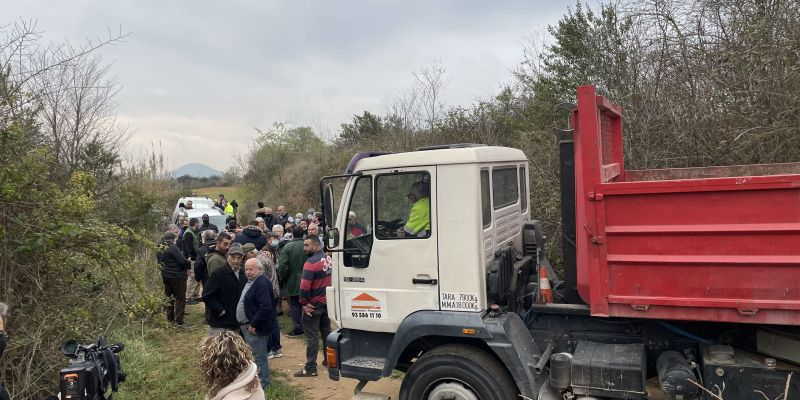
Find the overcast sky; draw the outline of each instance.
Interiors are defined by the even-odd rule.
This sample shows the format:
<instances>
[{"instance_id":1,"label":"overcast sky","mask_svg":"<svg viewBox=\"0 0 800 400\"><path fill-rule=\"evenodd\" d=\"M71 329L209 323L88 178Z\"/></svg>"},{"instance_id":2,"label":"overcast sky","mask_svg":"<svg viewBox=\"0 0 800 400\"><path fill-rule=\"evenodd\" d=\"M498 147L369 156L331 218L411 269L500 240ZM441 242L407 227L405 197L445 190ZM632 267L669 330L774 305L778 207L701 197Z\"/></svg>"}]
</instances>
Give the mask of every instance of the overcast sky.
<instances>
[{"instance_id":1,"label":"overcast sky","mask_svg":"<svg viewBox=\"0 0 800 400\"><path fill-rule=\"evenodd\" d=\"M310 125L324 138L337 135L341 123L366 110L382 115L393 98L414 84L412 72L438 59L445 66L451 81L443 100L448 104L466 105L496 93L501 84L513 80L510 71L519 63L525 36L556 23L573 1L510 0L502 1L455 0L261 1L159 1L85 0L53 1L4 0L2 26L20 19L36 19L47 41L81 40L107 36L108 30L130 32L124 43L100 49L104 61L112 64L112 72L120 84L118 118L133 128L127 151L138 155L152 144L160 145L172 168L197 161L224 171L256 135L254 127L267 129L276 121L288 121L298 125Z\"/></svg>"}]
</instances>

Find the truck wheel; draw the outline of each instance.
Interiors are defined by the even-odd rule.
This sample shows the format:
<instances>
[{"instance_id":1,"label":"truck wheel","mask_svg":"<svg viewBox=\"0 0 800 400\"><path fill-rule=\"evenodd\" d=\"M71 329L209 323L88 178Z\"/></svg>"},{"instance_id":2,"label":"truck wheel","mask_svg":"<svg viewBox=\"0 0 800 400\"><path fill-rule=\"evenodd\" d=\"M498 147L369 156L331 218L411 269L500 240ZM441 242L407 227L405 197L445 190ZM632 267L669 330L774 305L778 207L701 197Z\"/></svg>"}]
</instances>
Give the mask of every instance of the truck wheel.
<instances>
[{"instance_id":1,"label":"truck wheel","mask_svg":"<svg viewBox=\"0 0 800 400\"><path fill-rule=\"evenodd\" d=\"M476 347L465 345L446 345L434 349L422 355L411 367L402 382L399 395L401 400L505 400L518 398L516 386L507 372L495 358Z\"/></svg>"}]
</instances>

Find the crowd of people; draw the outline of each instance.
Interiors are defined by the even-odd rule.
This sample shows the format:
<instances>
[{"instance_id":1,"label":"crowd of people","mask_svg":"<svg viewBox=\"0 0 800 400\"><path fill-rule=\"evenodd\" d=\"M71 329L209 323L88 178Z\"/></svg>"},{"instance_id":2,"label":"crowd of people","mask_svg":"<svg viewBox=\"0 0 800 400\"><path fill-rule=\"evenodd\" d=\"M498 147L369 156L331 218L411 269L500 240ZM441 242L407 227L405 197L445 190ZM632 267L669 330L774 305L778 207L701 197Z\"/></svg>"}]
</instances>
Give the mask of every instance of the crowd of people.
<instances>
[{"instance_id":1,"label":"crowd of people","mask_svg":"<svg viewBox=\"0 0 800 400\"><path fill-rule=\"evenodd\" d=\"M216 361L230 365L235 360L241 367L234 375L228 371L204 371L209 398L226 399L220 393L239 393L243 390L261 391L269 385L268 359L283 356L277 316L283 314L283 302L287 303L293 326L289 337L305 336L307 341L306 364L294 375L298 377L317 376L317 358L320 340L324 341L332 329L327 314L326 287L331 285L330 260L324 252L320 235L322 215L313 209L291 216L282 205L272 209L259 202L253 220L240 225L237 211L221 196L217 205L228 214L227 225L221 229L209 222L208 215L187 220L180 213L161 238L157 255L167 300L165 308L167 320L179 327L185 327L186 304L204 303L209 335L202 347L210 352L203 355L203 365L211 367ZM225 349L240 349L245 342L249 352L237 355L223 354ZM261 385L251 385L253 375ZM235 397L261 399L255 393L252 397Z\"/></svg>"}]
</instances>

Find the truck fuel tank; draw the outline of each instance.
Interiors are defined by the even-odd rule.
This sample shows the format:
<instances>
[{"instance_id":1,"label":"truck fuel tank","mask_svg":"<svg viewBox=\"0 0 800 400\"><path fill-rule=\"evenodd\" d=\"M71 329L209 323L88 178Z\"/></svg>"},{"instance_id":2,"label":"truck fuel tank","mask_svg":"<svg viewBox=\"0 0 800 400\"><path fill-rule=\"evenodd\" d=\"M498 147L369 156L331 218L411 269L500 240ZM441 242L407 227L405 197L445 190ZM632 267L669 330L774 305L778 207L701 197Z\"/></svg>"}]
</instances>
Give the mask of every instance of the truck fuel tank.
<instances>
[{"instance_id":1,"label":"truck fuel tank","mask_svg":"<svg viewBox=\"0 0 800 400\"><path fill-rule=\"evenodd\" d=\"M596 396L627 399L645 399L646 352L643 344L610 344L600 343L583 340L578 343L572 359L572 387L575 394L580 395Z\"/></svg>"}]
</instances>

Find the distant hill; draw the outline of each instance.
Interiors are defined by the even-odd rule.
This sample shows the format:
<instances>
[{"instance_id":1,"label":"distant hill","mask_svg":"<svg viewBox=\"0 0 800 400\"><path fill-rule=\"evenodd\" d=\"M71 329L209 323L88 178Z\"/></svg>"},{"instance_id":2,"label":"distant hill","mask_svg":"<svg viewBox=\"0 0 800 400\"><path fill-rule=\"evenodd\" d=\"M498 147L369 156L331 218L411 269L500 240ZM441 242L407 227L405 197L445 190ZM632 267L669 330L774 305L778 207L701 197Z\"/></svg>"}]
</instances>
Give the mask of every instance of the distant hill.
<instances>
[{"instance_id":1,"label":"distant hill","mask_svg":"<svg viewBox=\"0 0 800 400\"><path fill-rule=\"evenodd\" d=\"M173 176L178 177L186 175L199 178L203 178L215 176L222 176L224 173L214 169L206 165L198 163L191 163L182 166L174 170L172 173Z\"/></svg>"}]
</instances>

